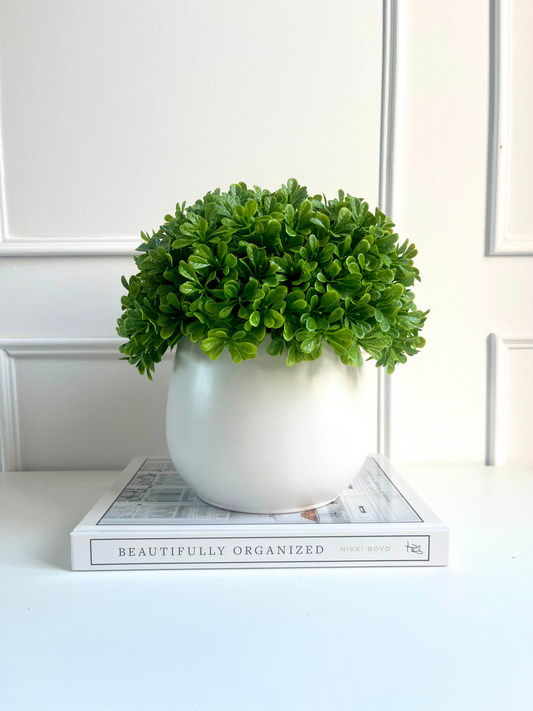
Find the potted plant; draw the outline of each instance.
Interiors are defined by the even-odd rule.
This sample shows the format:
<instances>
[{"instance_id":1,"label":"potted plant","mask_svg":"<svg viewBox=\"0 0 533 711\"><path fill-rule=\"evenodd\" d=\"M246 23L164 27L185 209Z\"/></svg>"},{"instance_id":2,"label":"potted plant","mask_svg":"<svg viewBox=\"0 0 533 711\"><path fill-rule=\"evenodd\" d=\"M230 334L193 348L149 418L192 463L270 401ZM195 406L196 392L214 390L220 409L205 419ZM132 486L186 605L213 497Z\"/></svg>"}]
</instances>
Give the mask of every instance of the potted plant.
<instances>
[{"instance_id":1,"label":"potted plant","mask_svg":"<svg viewBox=\"0 0 533 711\"><path fill-rule=\"evenodd\" d=\"M217 189L189 207L177 204L175 216L167 215L164 224L150 237L143 233L136 261L138 273L122 282L128 293L122 299L123 312L116 331L128 341L119 348L128 361L149 377L165 352L177 346L167 405L167 440L172 459L181 475L203 499L223 508L260 513L277 513L315 508L336 498L357 473L368 452L368 397L363 353L392 374L396 364L417 353L425 342L419 333L428 312L417 311L410 288L420 276L412 261L417 249L406 241L400 246L391 220L377 209L371 213L367 203L340 190L336 200L309 193L292 178L276 192L234 183L226 194Z\"/></svg>"}]
</instances>

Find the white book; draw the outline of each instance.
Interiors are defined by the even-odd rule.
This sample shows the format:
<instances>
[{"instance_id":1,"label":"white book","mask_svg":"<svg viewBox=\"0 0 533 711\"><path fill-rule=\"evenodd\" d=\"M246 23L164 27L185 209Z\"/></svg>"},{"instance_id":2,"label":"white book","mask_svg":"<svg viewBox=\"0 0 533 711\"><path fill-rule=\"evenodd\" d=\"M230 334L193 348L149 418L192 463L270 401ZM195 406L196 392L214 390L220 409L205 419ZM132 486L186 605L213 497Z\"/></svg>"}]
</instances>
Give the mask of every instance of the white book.
<instances>
[{"instance_id":1,"label":"white book","mask_svg":"<svg viewBox=\"0 0 533 711\"><path fill-rule=\"evenodd\" d=\"M290 514L265 515L240 513L217 508L202 501L179 475L169 458L137 456L71 534L72 570L116 570L240 568L395 566L443 566L448 564L449 548L449 529L412 490L382 454L369 455L349 487L333 502L323 507Z\"/></svg>"}]
</instances>

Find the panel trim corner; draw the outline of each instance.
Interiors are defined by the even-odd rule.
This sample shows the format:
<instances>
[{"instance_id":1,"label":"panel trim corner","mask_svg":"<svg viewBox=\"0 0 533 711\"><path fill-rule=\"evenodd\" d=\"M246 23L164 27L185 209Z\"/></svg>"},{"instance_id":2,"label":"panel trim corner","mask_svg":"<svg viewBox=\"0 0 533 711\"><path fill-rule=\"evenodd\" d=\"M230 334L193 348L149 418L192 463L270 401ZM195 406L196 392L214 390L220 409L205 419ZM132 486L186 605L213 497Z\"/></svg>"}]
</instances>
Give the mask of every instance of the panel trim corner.
<instances>
[{"instance_id":1,"label":"panel trim corner","mask_svg":"<svg viewBox=\"0 0 533 711\"><path fill-rule=\"evenodd\" d=\"M525 349L533 349L533 334L502 334L491 333L488 342L488 391L487 414L487 446L486 465L504 466L507 462L508 393L508 355L510 350Z\"/></svg>"}]
</instances>

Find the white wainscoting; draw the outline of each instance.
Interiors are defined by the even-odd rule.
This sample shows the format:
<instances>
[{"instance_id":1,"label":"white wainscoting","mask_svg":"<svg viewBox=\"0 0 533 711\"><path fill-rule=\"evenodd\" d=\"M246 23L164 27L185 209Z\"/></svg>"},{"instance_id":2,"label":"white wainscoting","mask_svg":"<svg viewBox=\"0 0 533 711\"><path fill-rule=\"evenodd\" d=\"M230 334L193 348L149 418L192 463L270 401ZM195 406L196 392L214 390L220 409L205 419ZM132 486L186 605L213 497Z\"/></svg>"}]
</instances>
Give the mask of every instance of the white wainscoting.
<instances>
[{"instance_id":1,"label":"white wainscoting","mask_svg":"<svg viewBox=\"0 0 533 711\"><path fill-rule=\"evenodd\" d=\"M530 206L533 186L533 141L531 130L533 119L533 81L531 77L531 67L533 63L533 45L531 38L533 23L533 5L529 3L519 3L508 0L491 0L491 83L489 139L487 229L489 255L533 255L533 230Z\"/></svg>"},{"instance_id":2,"label":"white wainscoting","mask_svg":"<svg viewBox=\"0 0 533 711\"><path fill-rule=\"evenodd\" d=\"M533 320L533 259L515 252L513 258L497 259L487 256L487 151L489 144L489 98L491 21L495 22L494 6L487 0L433 2L407 0L398 4L398 25L394 173L394 217L400 235L414 241L419 251L416 261L422 280L415 288L417 307L430 310L424 332L427 344L421 353L397 369L392 377L391 412L391 457L396 464L478 464L486 462L487 432L487 339L490 333L530 333ZM519 185L517 165L513 165L507 193L513 195ZM533 182L529 173L524 175L524 183L533 195ZM522 84L515 86L514 97L522 93ZM532 36L533 27L525 26L523 31ZM523 93L530 91L530 86L523 86Z\"/></svg>"},{"instance_id":3,"label":"white wainscoting","mask_svg":"<svg viewBox=\"0 0 533 711\"><path fill-rule=\"evenodd\" d=\"M274 187L291 176L331 197L340 186L380 205L397 223L400 237L417 243L422 283L415 286L418 307L432 309L424 332L428 346L391 377L369 365L368 371L375 390L376 447L398 463L480 463L490 459L486 423L496 411L487 398L487 336L491 333L530 333L533 320L533 242L524 192L533 188L527 141L531 91L526 75L531 49L530 5L502 0L448 0L442 4L418 0L335 0L336 11L326 13L320 0L271 3L269 14L244 0L201 0L195 4L138 0L42 3L38 0L7 0L0 5L0 67L2 86L1 237L0 258L0 443L4 467L58 469L122 466L136 451L165 447L162 427L169 362L162 364L155 384L142 379L131 366L114 360L114 325L119 312L120 274L130 274L135 266L124 258L139 244L138 231L157 227L178 200L193 201L207 190L239 180ZM512 428L529 407L513 384L515 372L527 382L528 351L510 350L508 395ZM132 434L149 407L154 440ZM507 438L508 460L526 456L512 436ZM486 258L494 254L514 256L513 260ZM128 404L120 415L120 399Z\"/></svg>"},{"instance_id":4,"label":"white wainscoting","mask_svg":"<svg viewBox=\"0 0 533 711\"><path fill-rule=\"evenodd\" d=\"M487 439L487 464L496 465L512 464L533 467L533 333L500 335L492 333L489 339L489 365Z\"/></svg>"},{"instance_id":5,"label":"white wainscoting","mask_svg":"<svg viewBox=\"0 0 533 711\"><path fill-rule=\"evenodd\" d=\"M172 355L167 353L159 365L153 382L139 375L134 367L120 360L118 346L124 340L115 338L74 339L0 339L0 430L2 446L2 463L4 470L45 470L122 469L135 454L148 453L168 455L165 432L166 400Z\"/></svg>"}]
</instances>

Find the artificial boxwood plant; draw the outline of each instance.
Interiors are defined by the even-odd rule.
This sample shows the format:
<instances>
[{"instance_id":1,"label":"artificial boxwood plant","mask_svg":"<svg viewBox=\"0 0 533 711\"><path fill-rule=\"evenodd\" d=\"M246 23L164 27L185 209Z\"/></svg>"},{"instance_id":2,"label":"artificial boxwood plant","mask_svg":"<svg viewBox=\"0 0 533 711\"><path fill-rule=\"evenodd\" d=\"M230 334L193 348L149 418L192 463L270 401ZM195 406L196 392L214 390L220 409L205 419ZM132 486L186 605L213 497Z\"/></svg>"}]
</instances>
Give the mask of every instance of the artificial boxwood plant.
<instances>
[{"instance_id":1,"label":"artificial boxwood plant","mask_svg":"<svg viewBox=\"0 0 533 711\"><path fill-rule=\"evenodd\" d=\"M363 365L363 351L391 374L397 362L405 363L408 355L415 355L426 342L419 334L428 312L417 311L410 288L420 276L412 261L418 250L406 240L400 247L393 222L377 208L372 214L367 203L340 190L337 199L328 200L322 195L311 196L293 178L275 192L238 183L222 194L218 188L191 206L177 204L175 216L167 215L164 224L151 237L141 232L143 243L134 257L139 273L122 281L128 293L122 297L122 315L118 321L117 334L129 340L119 348L127 360L150 378L155 364L184 337L199 345L213 361L227 348L235 364L256 356L258 345L269 336L267 351L271 356L286 355L287 366L320 357L324 343L333 348L345 365Z\"/></svg>"}]
</instances>

